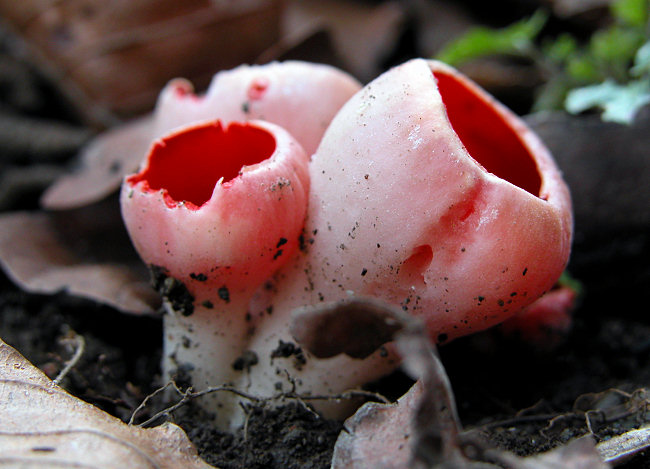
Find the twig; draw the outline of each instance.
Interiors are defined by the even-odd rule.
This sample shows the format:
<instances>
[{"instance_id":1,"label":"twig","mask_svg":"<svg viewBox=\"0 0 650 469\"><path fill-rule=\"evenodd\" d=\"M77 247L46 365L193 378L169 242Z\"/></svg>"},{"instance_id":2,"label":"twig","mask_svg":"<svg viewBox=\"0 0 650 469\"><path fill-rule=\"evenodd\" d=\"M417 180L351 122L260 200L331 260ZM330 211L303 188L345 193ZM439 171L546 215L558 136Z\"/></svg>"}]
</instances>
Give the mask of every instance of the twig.
<instances>
[{"instance_id":1,"label":"twig","mask_svg":"<svg viewBox=\"0 0 650 469\"><path fill-rule=\"evenodd\" d=\"M650 446L650 427L646 427L638 429L632 430L620 435L612 437L611 439L601 442L596 445L596 449L604 460L610 464L617 465L630 459L642 451L647 450Z\"/></svg>"},{"instance_id":2,"label":"twig","mask_svg":"<svg viewBox=\"0 0 650 469\"><path fill-rule=\"evenodd\" d=\"M316 410L306 403L302 398L302 397L295 392L297 385L295 380L285 368L284 372L291 386L291 390L282 393L278 395L278 398L284 399L288 399L293 398L302 406L304 410L310 413L316 417L320 417Z\"/></svg>"},{"instance_id":3,"label":"twig","mask_svg":"<svg viewBox=\"0 0 650 469\"><path fill-rule=\"evenodd\" d=\"M592 415L596 416L600 416L600 417L603 422L607 422L608 419L603 410L599 409L595 409L591 410L584 411L585 424L589 434L595 437L597 436L593 428L592 421Z\"/></svg>"},{"instance_id":4,"label":"twig","mask_svg":"<svg viewBox=\"0 0 650 469\"><path fill-rule=\"evenodd\" d=\"M240 402L239 404L243 411L245 415L245 418L243 428L243 440L246 441L248 440L248 427L252 411L253 410L249 407L244 405Z\"/></svg>"},{"instance_id":5,"label":"twig","mask_svg":"<svg viewBox=\"0 0 650 469\"><path fill-rule=\"evenodd\" d=\"M58 385L61 381L78 362L83 354L85 349L85 342L84 337L73 332L72 333L72 337L68 337L61 340L61 344L70 344L75 346L75 352L71 359L67 361L64 367L53 381L54 384Z\"/></svg>"},{"instance_id":6,"label":"twig","mask_svg":"<svg viewBox=\"0 0 650 469\"><path fill-rule=\"evenodd\" d=\"M172 382L155 392L159 392L171 384L174 386L175 390L181 394L181 399L176 403L160 411L142 423L137 425L141 427L145 427L164 415L168 415L183 406L192 399L195 399L207 394L224 391L229 392L256 403L262 402L265 400L244 392L230 386L220 386L207 388L198 392L194 392L192 388L188 388L185 392L181 392L172 380Z\"/></svg>"},{"instance_id":7,"label":"twig","mask_svg":"<svg viewBox=\"0 0 650 469\"><path fill-rule=\"evenodd\" d=\"M295 390L284 392L265 398L250 394L231 386L222 386L210 387L196 392L189 388L184 392L179 389L173 380L146 397L143 401L134 411L128 423L132 425L138 412L143 409L151 398L167 389L168 387L173 386L174 390L181 396L180 400L172 405L158 412L145 421L137 425L144 428L163 416L168 415L183 406L191 400L216 392L229 392L239 396L258 405L270 402L285 400L295 400L302 404L307 410L318 416L320 415L303 401L324 400L337 400L361 398L369 398L385 404L390 404L390 400L378 393L361 390L350 390L339 394L325 395L302 395L295 392Z\"/></svg>"},{"instance_id":8,"label":"twig","mask_svg":"<svg viewBox=\"0 0 650 469\"><path fill-rule=\"evenodd\" d=\"M530 423L534 423L552 420L559 415L555 413L546 413L544 414L527 415L517 416L512 418L490 422L475 428L471 430L487 430L500 427L507 427ZM569 414L570 417L575 418L579 418L583 416L577 415ZM567 414L563 414L560 416L567 416Z\"/></svg>"},{"instance_id":9,"label":"twig","mask_svg":"<svg viewBox=\"0 0 650 469\"><path fill-rule=\"evenodd\" d=\"M159 418L165 415L169 415L170 413L184 405L191 399L192 393L191 388L188 388L182 396L181 400L175 404L155 414L144 422L137 425L141 427L145 427L155 421Z\"/></svg>"},{"instance_id":10,"label":"twig","mask_svg":"<svg viewBox=\"0 0 650 469\"><path fill-rule=\"evenodd\" d=\"M319 395L301 395L295 392L296 388L296 383L294 378L290 376L289 372L285 368L284 372L288 381L291 385L291 390L280 393L274 397L277 399L299 399L304 401L315 400L345 400L365 397L366 398L385 404L389 404L392 402L389 399L379 393L357 389L353 390L349 390L339 394Z\"/></svg>"},{"instance_id":11,"label":"twig","mask_svg":"<svg viewBox=\"0 0 650 469\"><path fill-rule=\"evenodd\" d=\"M323 395L302 395L286 392L279 395L276 397L290 399L300 399L305 401L316 400L346 400L360 398L366 398L385 404L390 404L393 402L384 396L378 393L362 390L350 390L339 394Z\"/></svg>"},{"instance_id":12,"label":"twig","mask_svg":"<svg viewBox=\"0 0 650 469\"><path fill-rule=\"evenodd\" d=\"M128 425L133 425L136 416L141 410L145 408L150 399L154 397L167 389L170 385L174 385L176 384L172 381L165 384L164 386L157 389L150 394L146 396L140 404L133 412L128 422Z\"/></svg>"}]
</instances>

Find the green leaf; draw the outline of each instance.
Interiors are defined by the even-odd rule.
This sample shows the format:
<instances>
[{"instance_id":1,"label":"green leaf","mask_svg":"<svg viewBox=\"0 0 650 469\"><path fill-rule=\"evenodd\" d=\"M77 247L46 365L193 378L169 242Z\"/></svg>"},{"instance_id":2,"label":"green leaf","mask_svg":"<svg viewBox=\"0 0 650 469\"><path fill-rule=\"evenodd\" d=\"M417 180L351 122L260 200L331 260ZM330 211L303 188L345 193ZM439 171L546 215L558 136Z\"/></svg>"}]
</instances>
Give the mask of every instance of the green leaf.
<instances>
[{"instance_id":1,"label":"green leaf","mask_svg":"<svg viewBox=\"0 0 650 469\"><path fill-rule=\"evenodd\" d=\"M592 83L603 79L602 75L599 71L592 57L584 54L571 56L568 60L566 69L569 76L579 83Z\"/></svg>"},{"instance_id":2,"label":"green leaf","mask_svg":"<svg viewBox=\"0 0 650 469\"><path fill-rule=\"evenodd\" d=\"M621 27L614 26L603 30L597 31L592 35L589 46L589 50L595 59L607 64L623 65L626 68L633 59L638 48L643 42L644 38L642 32Z\"/></svg>"},{"instance_id":3,"label":"green leaf","mask_svg":"<svg viewBox=\"0 0 650 469\"><path fill-rule=\"evenodd\" d=\"M576 39L568 33L563 33L552 41L544 44L543 51L544 55L555 62L562 63L566 62L572 55L576 53L578 47Z\"/></svg>"},{"instance_id":4,"label":"green leaf","mask_svg":"<svg viewBox=\"0 0 650 469\"><path fill-rule=\"evenodd\" d=\"M614 16L622 22L637 27L644 27L648 19L648 11L650 6L647 0L616 0L611 5L611 11Z\"/></svg>"},{"instance_id":5,"label":"green leaf","mask_svg":"<svg viewBox=\"0 0 650 469\"><path fill-rule=\"evenodd\" d=\"M576 278L572 276L569 272L565 270L561 275L557 282L558 285L562 287L567 287L573 290L578 295L582 295L584 288L582 282Z\"/></svg>"},{"instance_id":6,"label":"green leaf","mask_svg":"<svg viewBox=\"0 0 650 469\"><path fill-rule=\"evenodd\" d=\"M483 27L473 28L464 35L448 44L439 53L436 58L451 65L457 65L472 59L498 54L518 54L525 53L546 23L548 15L540 10L528 18L501 29L495 29Z\"/></svg>"},{"instance_id":7,"label":"green leaf","mask_svg":"<svg viewBox=\"0 0 650 469\"><path fill-rule=\"evenodd\" d=\"M600 84L575 89L570 91L565 102L565 106L568 112L576 114L594 107L603 108L602 120L627 124L632 123L635 115L639 109L650 102L650 79L632 81L625 85L618 84L610 79Z\"/></svg>"},{"instance_id":8,"label":"green leaf","mask_svg":"<svg viewBox=\"0 0 650 469\"><path fill-rule=\"evenodd\" d=\"M635 58L634 65L630 71L633 76L641 76L645 73L646 74L650 74L650 40L637 50Z\"/></svg>"}]
</instances>

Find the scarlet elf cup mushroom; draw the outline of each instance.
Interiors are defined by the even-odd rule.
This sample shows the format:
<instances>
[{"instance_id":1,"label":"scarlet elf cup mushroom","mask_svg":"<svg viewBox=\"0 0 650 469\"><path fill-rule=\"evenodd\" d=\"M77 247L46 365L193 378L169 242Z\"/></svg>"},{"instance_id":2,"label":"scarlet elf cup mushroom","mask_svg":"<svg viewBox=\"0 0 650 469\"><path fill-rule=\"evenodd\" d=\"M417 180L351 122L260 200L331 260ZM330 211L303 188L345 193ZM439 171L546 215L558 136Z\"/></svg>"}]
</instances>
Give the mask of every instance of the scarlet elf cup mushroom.
<instances>
[{"instance_id":1,"label":"scarlet elf cup mushroom","mask_svg":"<svg viewBox=\"0 0 650 469\"><path fill-rule=\"evenodd\" d=\"M254 291L287 260L297 248L306 212L309 182L307 156L298 142L281 127L262 121L224 124L217 121L197 124L179 130L155 142L140 172L125 179L121 196L123 218L136 249L145 262L151 266L156 286L163 295L167 312L164 318L164 368L168 376L174 375L179 367L185 368L196 389L231 382L253 325L248 306Z\"/></svg>"},{"instance_id":2,"label":"scarlet elf cup mushroom","mask_svg":"<svg viewBox=\"0 0 650 469\"><path fill-rule=\"evenodd\" d=\"M236 302L229 286L230 303L222 304L225 320L206 334L195 311L205 298L214 306L224 283L210 268L235 264L228 256L247 256L248 250L236 255L213 239L205 243L206 229L191 229L189 223L201 217L200 228L215 225L226 231L236 220L244 220L272 233L259 252L277 249L281 238L296 244L299 230L285 233L279 209L248 203L266 199L265 185L239 184L242 191L228 202L229 221L205 222L213 199L182 203L190 197L172 194L162 183L149 184L145 175L158 173L155 145L142 172L126 180L122 193L122 205L128 230L145 262L163 267L169 284L183 283L192 295L195 313L187 317L177 312L169 315L171 324L178 324L189 333L203 334L198 342L213 349L184 348L182 336L174 335L175 346L167 348L167 363L184 353L183 361L194 360L193 383L196 388L233 380L238 388L260 396L271 396L287 385L299 392L334 393L357 386L390 372L399 362L389 345L363 359L340 356L321 360L300 349L291 334L292 323L301 319L291 314L295 309L341 300L351 295L370 296L398 305L423 319L433 339L442 342L495 325L529 304L550 289L565 267L570 250L572 219L569 192L549 152L520 119L455 70L436 61L412 60L383 74L349 99L333 119L311 160L295 158L309 168L298 180L310 190L305 196L306 214L301 247L290 260L288 245L283 254L283 267L267 258L255 272L255 287L244 288ZM168 166L165 184L176 185L175 179L206 146L197 143L196 148L183 146L184 156ZM235 350L246 351L258 361L236 375L230 371ZM165 244L172 233L175 246L208 246L200 255L170 255ZM247 177L246 159L225 157L231 169L243 164L242 174L231 179L233 187ZM277 150L281 148L281 130L258 121L245 129L262 129L276 137ZM233 425L240 422L235 404L231 409L221 408L216 411ZM161 212L167 218L164 224L153 221L151 233L144 236L145 216L155 219ZM166 145L196 131L191 127L163 140ZM234 339L223 337L230 320L236 325ZM254 323L254 332L245 323L246 312ZM208 287L209 295L199 295L197 288ZM333 404L328 410L334 415L341 408ZM227 149L239 155L236 144ZM157 240L150 251L148 239ZM224 238L237 243L239 236ZM324 99L314 92L314 102ZM298 111L291 119L303 119ZM264 166L261 156L255 163Z\"/></svg>"},{"instance_id":3,"label":"scarlet elf cup mushroom","mask_svg":"<svg viewBox=\"0 0 650 469\"><path fill-rule=\"evenodd\" d=\"M362 86L349 75L330 66L297 61L287 61L260 65L242 65L234 69L216 73L205 95L196 96L193 92L193 87L187 80L177 79L170 82L160 94L155 110L154 137L160 137L175 127L199 120L218 119L225 121L244 121L258 119L270 121L285 128L298 140L309 156L314 153L329 123L341 106Z\"/></svg>"},{"instance_id":4,"label":"scarlet elf cup mushroom","mask_svg":"<svg viewBox=\"0 0 650 469\"><path fill-rule=\"evenodd\" d=\"M291 313L296 308L339 300L351 294L381 298L423 319L434 341L442 342L498 324L532 302L553 286L565 267L570 251L573 224L569 191L549 152L524 122L457 71L441 63L414 59L383 74L352 97L334 118L310 164L310 196L306 226L307 248L275 275L277 294L269 300L275 314L261 323L250 347L261 357L271 356L280 341L291 341ZM309 357L300 365L289 359L262 362L251 370L249 391L264 395L269 382L277 382L277 370L286 370L302 392L337 393L381 376L392 370L396 363L389 347L361 360L343 356L321 360Z\"/></svg>"},{"instance_id":5,"label":"scarlet elf cup mushroom","mask_svg":"<svg viewBox=\"0 0 650 469\"><path fill-rule=\"evenodd\" d=\"M153 135L162 139L151 148L142 171L124 181L121 198L122 208L127 229L142 258L151 265L156 285L166 299L164 375L171 377L181 368L187 371L195 390L232 382L233 376L254 363L255 355L246 354L247 341L257 319L247 308L249 297L262 282L291 257L299 238L306 211L307 163L333 116L349 97L361 88L360 83L345 73L330 66L294 61L258 66L242 66L216 74L205 95L194 95L190 82L174 79L160 94L155 113ZM228 406L234 399L215 394L201 402L207 407ZM181 126L216 118L224 123ZM283 128L255 121L256 117L278 124ZM220 414L222 425L229 414L225 409ZM255 122L249 126L240 123L229 125L231 121ZM170 235L175 242L175 250L169 249ZM298 169L277 162L284 159ZM299 143L290 138L284 129L289 130Z\"/></svg>"}]
</instances>

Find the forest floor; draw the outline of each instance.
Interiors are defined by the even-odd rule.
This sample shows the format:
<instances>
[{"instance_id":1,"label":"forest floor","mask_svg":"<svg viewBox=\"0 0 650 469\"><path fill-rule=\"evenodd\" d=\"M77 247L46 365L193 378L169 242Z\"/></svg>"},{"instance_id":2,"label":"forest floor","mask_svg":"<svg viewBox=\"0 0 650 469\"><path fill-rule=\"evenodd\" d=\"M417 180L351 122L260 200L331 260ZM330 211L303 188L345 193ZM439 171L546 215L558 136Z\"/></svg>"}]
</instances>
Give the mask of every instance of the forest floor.
<instances>
[{"instance_id":1,"label":"forest floor","mask_svg":"<svg viewBox=\"0 0 650 469\"><path fill-rule=\"evenodd\" d=\"M462 338L438 348L451 383L463 427L475 430L487 444L523 455L542 452L585 434L591 434L599 441L650 424L650 328L647 293L650 282L650 232L646 223L625 223L625 194L619 191L621 203L616 202L617 191L611 191L611 204L612 224L589 222L593 218L580 196L596 197L600 194L577 191L576 208L578 228L569 270L584 288L573 316L573 326L561 343L547 347L522 342L515 337L505 337L496 330ZM0 337L53 379L74 353L62 340L75 334L84 337L84 354L60 384L70 393L127 422L143 400L162 385L159 372L162 343L162 318L128 315L99 304L62 293L51 295L25 293L0 272ZM32 186L18 180L16 194L7 193L11 175L35 175L29 168L40 165L46 175L54 167L59 175L91 131L83 127L52 84L30 67L6 53L4 34L0 31L0 68L4 71L0 83L0 177L0 211L38 210L38 198L44 187L37 174ZM191 403L172 415L175 421L183 427L205 461L222 469L248 468L323 469L330 467L333 448L344 422L322 419L296 401L280 408L250 407L246 428L234 434L218 432ZM39 133L44 120L78 128L79 133L70 141L48 151L28 137ZM406 391L413 382L399 371L369 386L372 390L395 400ZM650 453L638 455L619 467L630 469L650 467ZM137 413L135 423L144 421L165 405L161 401ZM555 149L573 144L568 133L564 142L558 141ZM583 172L566 169L579 183ZM618 158L613 154L611 162L603 160L603 171ZM647 213L647 200L635 204ZM630 175L643 173L630 169ZM32 123L22 118L36 118Z\"/></svg>"}]
</instances>

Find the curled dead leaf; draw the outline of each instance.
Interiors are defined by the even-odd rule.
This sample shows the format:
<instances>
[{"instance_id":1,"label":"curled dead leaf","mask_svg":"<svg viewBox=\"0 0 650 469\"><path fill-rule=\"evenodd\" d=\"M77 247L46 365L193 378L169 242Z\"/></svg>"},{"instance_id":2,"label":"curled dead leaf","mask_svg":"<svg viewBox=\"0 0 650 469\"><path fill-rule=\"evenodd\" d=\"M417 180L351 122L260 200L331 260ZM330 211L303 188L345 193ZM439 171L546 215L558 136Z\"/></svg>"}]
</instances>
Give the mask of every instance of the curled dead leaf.
<instances>
[{"instance_id":1,"label":"curled dead leaf","mask_svg":"<svg viewBox=\"0 0 650 469\"><path fill-rule=\"evenodd\" d=\"M335 446L332 462L332 469L380 468L408 469L413 449L414 439L413 416L417 409L422 393L422 382L416 382L409 391L394 404L390 405L375 403L364 404L356 413L345 422L346 431L340 434Z\"/></svg>"},{"instance_id":2,"label":"curled dead leaf","mask_svg":"<svg viewBox=\"0 0 650 469\"><path fill-rule=\"evenodd\" d=\"M365 309L368 316L375 312L383 322L389 316L397 325L393 338L404 361L404 367L418 382L395 404L366 403L344 425L347 431L341 433L334 449L332 468L373 469L381 468L402 469L456 468L479 469L496 469L502 467L517 469L605 469L611 466L600 457L592 437L579 438L548 452L524 458L509 452L489 447L468 431L463 431L457 414L454 396L447 375L434 347L419 322L394 307L372 301L372 306ZM338 303L336 308L326 305L322 313L326 318L334 310L342 317L347 304L351 311L362 309L365 300L361 298Z\"/></svg>"},{"instance_id":3,"label":"curled dead leaf","mask_svg":"<svg viewBox=\"0 0 650 469\"><path fill-rule=\"evenodd\" d=\"M59 178L55 183L46 190L41 199L41 204L44 208L54 210L65 210L85 206L99 201L116 192L120 186L123 178L128 173L135 172L143 159L152 140L153 130L153 118L150 114L141 118L114 128L101 134L93 139L87 146L82 149L78 157L79 163L76 170Z\"/></svg>"},{"instance_id":4,"label":"curled dead leaf","mask_svg":"<svg viewBox=\"0 0 650 469\"><path fill-rule=\"evenodd\" d=\"M76 398L54 384L39 370L30 363L14 349L0 340L0 464L12 467L50 467L71 468L75 467L149 469L208 469L212 467L199 458L194 447L180 428L173 424L147 429L127 425L97 408Z\"/></svg>"},{"instance_id":5,"label":"curled dead leaf","mask_svg":"<svg viewBox=\"0 0 650 469\"><path fill-rule=\"evenodd\" d=\"M290 328L290 332L295 339L315 356L319 358L328 358L343 353L354 358L366 358L382 345L392 340L394 333L403 327L392 315L383 302L370 298L351 298L336 302L307 306L294 311Z\"/></svg>"},{"instance_id":6,"label":"curled dead leaf","mask_svg":"<svg viewBox=\"0 0 650 469\"><path fill-rule=\"evenodd\" d=\"M404 366L410 375L420 380L397 404L387 405L372 403L364 405L344 426L350 431L342 433L335 448L332 468L397 468L432 467L437 464L459 464L465 461L458 440L460 425L450 384L436 351L420 321L408 315L396 307L372 298L351 297L334 303L327 303L296 311L292 325L292 335L311 353L326 353L322 356L332 356L338 353L358 352L359 346L355 341L355 331L361 331L361 349L366 354L372 353L381 343L396 340L398 350L404 360ZM380 334L376 340L366 340L364 336L366 328ZM323 341L321 337L340 333L335 342ZM332 333L332 323L337 330Z\"/></svg>"},{"instance_id":7,"label":"curled dead leaf","mask_svg":"<svg viewBox=\"0 0 650 469\"><path fill-rule=\"evenodd\" d=\"M98 218L95 226L87 212L50 214L46 213L16 212L0 215L0 265L10 278L26 291L43 294L52 294L62 291L106 304L123 311L138 314L152 314L157 310L160 300L148 284L146 275L137 262L123 228L119 224L117 232L103 223L109 223L110 214L96 206ZM134 261L133 266L127 261L131 255Z\"/></svg>"}]
</instances>

